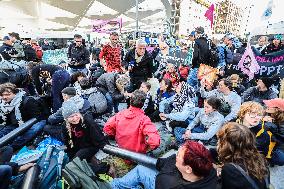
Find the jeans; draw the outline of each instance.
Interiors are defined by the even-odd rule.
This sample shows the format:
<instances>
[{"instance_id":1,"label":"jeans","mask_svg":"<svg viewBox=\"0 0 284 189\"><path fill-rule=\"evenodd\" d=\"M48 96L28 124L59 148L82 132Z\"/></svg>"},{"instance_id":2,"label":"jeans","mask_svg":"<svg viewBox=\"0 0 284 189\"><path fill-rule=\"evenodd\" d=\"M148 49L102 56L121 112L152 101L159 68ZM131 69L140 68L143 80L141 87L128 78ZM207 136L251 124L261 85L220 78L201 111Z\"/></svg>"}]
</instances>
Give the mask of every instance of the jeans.
<instances>
[{"instance_id":1,"label":"jeans","mask_svg":"<svg viewBox=\"0 0 284 189\"><path fill-rule=\"evenodd\" d=\"M15 150L22 148L25 145L38 135L42 130L44 127L47 121L43 120L39 122L38 122L35 124L29 129L21 135L16 138L16 139L12 141L11 146ZM12 131L13 130L17 128L19 126L11 125L7 125L9 126L4 126L2 130L0 132L0 137L2 137L6 135Z\"/></svg>"},{"instance_id":2,"label":"jeans","mask_svg":"<svg viewBox=\"0 0 284 189\"><path fill-rule=\"evenodd\" d=\"M273 153L272 156L271 160L272 164L281 166L284 165L284 151L280 149L278 149L276 148Z\"/></svg>"},{"instance_id":3,"label":"jeans","mask_svg":"<svg viewBox=\"0 0 284 189\"><path fill-rule=\"evenodd\" d=\"M62 101L63 101L62 97L62 93L61 92L64 88L68 86L70 82L70 77L69 73L65 70L59 70L55 72L52 77L52 88L53 106L53 112L56 112L62 105Z\"/></svg>"},{"instance_id":4,"label":"jeans","mask_svg":"<svg viewBox=\"0 0 284 189\"><path fill-rule=\"evenodd\" d=\"M174 134L176 138L177 144L180 145L184 143L185 141L182 137L183 134L185 134L186 128L178 127L177 126L174 130ZM201 133L205 132L205 129L203 125L201 125L194 127L191 131L191 133Z\"/></svg>"},{"instance_id":5,"label":"jeans","mask_svg":"<svg viewBox=\"0 0 284 189\"><path fill-rule=\"evenodd\" d=\"M194 88L195 88L198 82L197 74L198 72L198 68L192 68L194 69L190 69L192 70L190 71L188 76L187 83Z\"/></svg>"},{"instance_id":6,"label":"jeans","mask_svg":"<svg viewBox=\"0 0 284 189\"><path fill-rule=\"evenodd\" d=\"M71 75L77 72L82 72L87 75L88 75L88 69L86 68L82 68L80 69L76 68L72 68L68 67L68 71L70 75Z\"/></svg>"},{"instance_id":7,"label":"jeans","mask_svg":"<svg viewBox=\"0 0 284 189\"><path fill-rule=\"evenodd\" d=\"M9 185L12 175L12 167L8 165L0 165L0 181L1 179L0 185L0 189L7 189Z\"/></svg>"},{"instance_id":8,"label":"jeans","mask_svg":"<svg viewBox=\"0 0 284 189\"><path fill-rule=\"evenodd\" d=\"M9 146L5 146L1 148L0 149L0 165L5 163L6 162L10 162L11 159L13 154L13 148Z\"/></svg>"},{"instance_id":9,"label":"jeans","mask_svg":"<svg viewBox=\"0 0 284 189\"><path fill-rule=\"evenodd\" d=\"M123 177L121 178L115 178L111 183L112 189L142 189L142 188L140 185L141 183L144 187L143 188L146 189L155 189L155 180L158 173L158 171L145 167L141 165L138 165Z\"/></svg>"},{"instance_id":10,"label":"jeans","mask_svg":"<svg viewBox=\"0 0 284 189\"><path fill-rule=\"evenodd\" d=\"M107 110L108 113L112 113L113 108L114 110L114 112L117 113L118 111L119 102L113 100L113 99L110 93L107 92L105 96L106 98L108 107Z\"/></svg>"}]
</instances>

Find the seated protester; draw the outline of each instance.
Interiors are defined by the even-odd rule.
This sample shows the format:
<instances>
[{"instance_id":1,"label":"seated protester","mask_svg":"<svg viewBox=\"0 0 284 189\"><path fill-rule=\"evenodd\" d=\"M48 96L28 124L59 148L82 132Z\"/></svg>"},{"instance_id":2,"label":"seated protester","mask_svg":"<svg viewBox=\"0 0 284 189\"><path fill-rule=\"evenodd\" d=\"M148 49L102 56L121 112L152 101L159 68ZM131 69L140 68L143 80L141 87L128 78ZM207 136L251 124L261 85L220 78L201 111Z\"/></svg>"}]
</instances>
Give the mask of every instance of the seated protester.
<instances>
[{"instance_id":1,"label":"seated protester","mask_svg":"<svg viewBox=\"0 0 284 189\"><path fill-rule=\"evenodd\" d=\"M64 118L65 122L65 126L63 130L64 135L67 142L65 143L67 146L67 153L69 158L73 158L78 157L82 160L85 159L89 162L94 155L99 151L99 149L103 148L106 143L105 137L95 122L91 113L87 113L83 115L81 114L78 105L73 101L69 100L64 102L62 106L62 114Z\"/></svg>"},{"instance_id":2,"label":"seated protester","mask_svg":"<svg viewBox=\"0 0 284 189\"><path fill-rule=\"evenodd\" d=\"M33 118L37 118L38 122L25 132L16 138L11 144L11 145L15 150L19 149L25 145L29 142L39 134L43 128L46 122L43 117L39 104L35 99L27 96L25 92L17 88L16 89L16 85L9 83L5 83L0 85L0 98L1 96L0 105L0 121L1 125L0 132L0 138L6 135L12 131L20 126L27 121Z\"/></svg>"},{"instance_id":3,"label":"seated protester","mask_svg":"<svg viewBox=\"0 0 284 189\"><path fill-rule=\"evenodd\" d=\"M115 72L111 72L109 73L105 73L100 76L97 80L96 83L96 87L98 87L100 91L104 94L108 102L108 108L107 112L112 114L113 108L115 113L119 112L118 111L118 108L119 102L123 100L124 98L124 94L123 96L124 90L124 86L125 86L130 82L128 78Z\"/></svg>"},{"instance_id":4,"label":"seated protester","mask_svg":"<svg viewBox=\"0 0 284 189\"><path fill-rule=\"evenodd\" d=\"M13 148L8 146L6 146L1 148L0 149L0 178L1 182L0 183L0 187L1 189L5 189L8 188L11 180L12 176L16 176L19 174L17 173L23 172L27 170L35 164L33 163L28 163L21 166L20 167L17 163L11 162L10 161L13 154Z\"/></svg>"},{"instance_id":5,"label":"seated protester","mask_svg":"<svg viewBox=\"0 0 284 189\"><path fill-rule=\"evenodd\" d=\"M62 114L62 107L53 114L48 117L48 126L47 124L44 128L44 132L49 135L59 140L64 141L64 139L62 133L62 125L64 121L64 118ZM64 102L69 101L73 101L78 107L81 114L83 115L91 110L91 107L89 101L88 101L77 95L76 96L76 92L75 88L71 87L66 87L66 88L62 90L62 94L64 101Z\"/></svg>"},{"instance_id":6,"label":"seated protester","mask_svg":"<svg viewBox=\"0 0 284 189\"><path fill-rule=\"evenodd\" d=\"M261 51L262 56L263 55L279 51L284 50L284 46L282 43L281 45L282 35L280 34L273 36L273 38L272 42Z\"/></svg>"},{"instance_id":7,"label":"seated protester","mask_svg":"<svg viewBox=\"0 0 284 189\"><path fill-rule=\"evenodd\" d=\"M81 94L81 90L82 90L79 82L84 78L87 78L86 74L82 72L75 72L75 73L71 75L71 86L72 86L76 89L76 93L80 96Z\"/></svg>"},{"instance_id":8,"label":"seated protester","mask_svg":"<svg viewBox=\"0 0 284 189\"><path fill-rule=\"evenodd\" d=\"M156 148L160 145L160 137L157 130L155 126L151 121L145 114L141 108L143 107L146 97L145 93L139 90L135 90L132 94L130 98L130 108L126 109L119 112L108 120L103 129L104 132L109 136L114 137L119 147L136 152L145 154L148 149L154 150Z\"/></svg>"},{"instance_id":9,"label":"seated protester","mask_svg":"<svg viewBox=\"0 0 284 189\"><path fill-rule=\"evenodd\" d=\"M180 80L179 74L177 73L175 69L175 65L171 63L168 63L167 65L166 72L163 77L163 79L167 79L171 80L173 86L177 86Z\"/></svg>"},{"instance_id":10,"label":"seated protester","mask_svg":"<svg viewBox=\"0 0 284 189\"><path fill-rule=\"evenodd\" d=\"M242 125L232 122L230 122L223 126L217 135L218 141L217 150L219 159L223 165L221 172L222 189L250 189L255 188L264 189L269 188L265 183L265 178L267 178L269 174L269 170L266 165L266 162L262 155L258 152L253 134L248 128ZM256 186L254 187L252 184L244 174L250 177ZM244 173L241 172L241 168Z\"/></svg>"},{"instance_id":11,"label":"seated protester","mask_svg":"<svg viewBox=\"0 0 284 189\"><path fill-rule=\"evenodd\" d=\"M225 118L224 122L228 122L236 118L241 104L241 97L231 89L232 85L231 81L227 78L225 79L221 79L219 82L218 88L211 91L206 92L204 88L206 82L202 81L201 82L201 86L200 91L201 97L206 98L212 97L216 97L220 99L222 103L222 105L219 110L221 110L219 112L225 116Z\"/></svg>"},{"instance_id":12,"label":"seated protester","mask_svg":"<svg viewBox=\"0 0 284 189\"><path fill-rule=\"evenodd\" d=\"M195 101L196 95L195 97L194 89L188 84L184 82L180 82L178 86L176 88L176 94L173 96L169 98L162 101L161 102L159 106L159 111L161 112L159 116L164 121L168 119L172 120L169 124L169 131L174 128L178 126L181 127L187 127L189 123L189 120L192 120L195 116Z\"/></svg>"},{"instance_id":13,"label":"seated protester","mask_svg":"<svg viewBox=\"0 0 284 189\"><path fill-rule=\"evenodd\" d=\"M268 100L272 99L277 98L277 94L271 89L270 88L274 82L275 81L274 78L273 78L264 77L257 80L257 85L256 87L252 87L244 91L242 98L242 102L251 101L253 101L261 103L263 106L263 100Z\"/></svg>"},{"instance_id":14,"label":"seated protester","mask_svg":"<svg viewBox=\"0 0 284 189\"><path fill-rule=\"evenodd\" d=\"M241 80L239 76L240 75L234 74L233 73L230 77L231 83L232 83L232 87L233 91L234 91L239 95L241 96L245 90L245 87L241 84Z\"/></svg>"},{"instance_id":15,"label":"seated protester","mask_svg":"<svg viewBox=\"0 0 284 189\"><path fill-rule=\"evenodd\" d=\"M217 98L212 97L207 99L206 99L204 103L204 108L199 111L197 115L193 120L188 126L187 128L176 127L174 131L176 139L178 143L178 144L182 144L186 139L195 140L200 140L205 142L205 144L209 142L209 140L213 138L216 134L223 124L224 120L224 116L218 112L218 110L221 105L221 101Z\"/></svg>"},{"instance_id":16,"label":"seated protester","mask_svg":"<svg viewBox=\"0 0 284 189\"><path fill-rule=\"evenodd\" d=\"M275 135L276 131L277 133L277 128L273 128L271 124L266 122L260 119L263 117L264 110L262 106L258 103L249 101L251 102L247 102L243 103L238 114L238 118L237 123L239 123L243 125L248 127L256 137L256 145L259 152L263 154L272 164L277 165L284 165L284 151L279 148L279 144Z\"/></svg>"},{"instance_id":17,"label":"seated protester","mask_svg":"<svg viewBox=\"0 0 284 189\"><path fill-rule=\"evenodd\" d=\"M160 81L160 87L157 91L157 94L155 99L154 108L155 111L150 115L148 115L151 120L151 121L156 122L161 121L160 117L159 116L159 103L164 100L168 98L169 98L175 94L174 90L173 89L171 81L168 79L164 79Z\"/></svg>"},{"instance_id":18,"label":"seated protester","mask_svg":"<svg viewBox=\"0 0 284 189\"><path fill-rule=\"evenodd\" d=\"M217 179L216 170L214 169L209 151L200 143L191 141L187 141L178 151L177 155L173 155L167 158L159 158L156 164L156 170L139 165L137 166L122 178L115 178L111 183L112 189L131 188L141 188L140 184L146 189L171 189L175 188L192 189L215 189L217 186Z\"/></svg>"},{"instance_id":19,"label":"seated protester","mask_svg":"<svg viewBox=\"0 0 284 189\"><path fill-rule=\"evenodd\" d=\"M150 91L151 87L151 84L148 82L143 82L141 85L139 90L143 91L146 95L146 99L142 108L142 110L146 113L144 114L148 116L151 115L154 111L154 103L152 99L152 96Z\"/></svg>"},{"instance_id":20,"label":"seated protester","mask_svg":"<svg viewBox=\"0 0 284 189\"><path fill-rule=\"evenodd\" d=\"M56 65L48 64L39 64L41 65L36 64L37 66L30 65L31 69L31 76L34 83L37 91L39 95L43 95L44 93L42 85L41 79L43 79L51 81L51 92L53 104L53 112L55 112L61 107L62 103L62 99L61 92L64 88L68 86L70 82L70 76L68 72L61 67Z\"/></svg>"},{"instance_id":21,"label":"seated protester","mask_svg":"<svg viewBox=\"0 0 284 189\"><path fill-rule=\"evenodd\" d=\"M284 149L284 99L276 98L277 99L265 100L264 99L264 103L266 107L266 113L269 114L262 119L268 123L275 124L277 129L277 130L275 133L275 135L279 143L281 149Z\"/></svg>"},{"instance_id":22,"label":"seated protester","mask_svg":"<svg viewBox=\"0 0 284 189\"><path fill-rule=\"evenodd\" d=\"M189 66L181 64L179 68L178 67L178 71L180 75L180 81L182 81L186 82L187 80L188 74L190 69Z\"/></svg>"}]
</instances>

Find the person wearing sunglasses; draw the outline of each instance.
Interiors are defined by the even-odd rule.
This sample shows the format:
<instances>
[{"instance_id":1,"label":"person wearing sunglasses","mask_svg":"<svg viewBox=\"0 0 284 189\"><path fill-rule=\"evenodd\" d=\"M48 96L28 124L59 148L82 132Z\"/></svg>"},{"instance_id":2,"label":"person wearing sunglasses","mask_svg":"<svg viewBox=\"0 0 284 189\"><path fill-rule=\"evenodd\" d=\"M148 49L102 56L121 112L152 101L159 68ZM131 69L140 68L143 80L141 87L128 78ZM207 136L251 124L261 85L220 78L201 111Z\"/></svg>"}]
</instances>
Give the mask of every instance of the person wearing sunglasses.
<instances>
[{"instance_id":1,"label":"person wearing sunglasses","mask_svg":"<svg viewBox=\"0 0 284 189\"><path fill-rule=\"evenodd\" d=\"M263 119L264 115L264 109L262 105L257 102L249 101L250 102L246 102L241 105L240 110L238 114L238 118L236 122L245 126L249 128L254 135L256 136L256 145L259 152L264 155L270 164L275 165L284 165L284 152L279 149L278 150L279 142L276 137L277 129L278 128Z\"/></svg>"},{"instance_id":2,"label":"person wearing sunglasses","mask_svg":"<svg viewBox=\"0 0 284 189\"><path fill-rule=\"evenodd\" d=\"M75 34L74 37L74 43L70 45L68 49L67 56L69 60L68 65L68 71L70 75L71 75L77 72L82 72L87 75L88 71L85 65L90 63L90 54L86 47L83 44L83 39L81 35L77 34Z\"/></svg>"}]
</instances>

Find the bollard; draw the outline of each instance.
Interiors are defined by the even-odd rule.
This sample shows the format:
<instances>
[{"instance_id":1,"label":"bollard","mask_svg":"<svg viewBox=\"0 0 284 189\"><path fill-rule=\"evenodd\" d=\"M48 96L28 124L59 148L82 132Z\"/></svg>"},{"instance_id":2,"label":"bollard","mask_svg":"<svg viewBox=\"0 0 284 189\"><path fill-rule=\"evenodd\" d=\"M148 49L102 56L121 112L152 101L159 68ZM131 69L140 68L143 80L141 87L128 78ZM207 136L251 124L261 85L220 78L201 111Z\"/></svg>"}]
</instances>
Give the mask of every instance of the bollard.
<instances>
[{"instance_id":1,"label":"bollard","mask_svg":"<svg viewBox=\"0 0 284 189\"><path fill-rule=\"evenodd\" d=\"M139 164L143 165L147 167L154 168L156 167L157 159L147 156L144 154L139 153L130 151L125 149L123 149L113 146L109 145L105 145L103 149L102 150L106 153L117 156L124 159L130 160Z\"/></svg>"},{"instance_id":2,"label":"bollard","mask_svg":"<svg viewBox=\"0 0 284 189\"><path fill-rule=\"evenodd\" d=\"M23 181L21 189L36 189L37 187L37 183L40 170L39 166L37 165L36 165L32 167L27 171Z\"/></svg>"},{"instance_id":3,"label":"bollard","mask_svg":"<svg viewBox=\"0 0 284 189\"><path fill-rule=\"evenodd\" d=\"M23 124L6 135L1 138L0 139L0 147L2 147L6 145L21 134L26 131L34 125L37 121L37 119L35 118L33 118L29 120Z\"/></svg>"}]
</instances>

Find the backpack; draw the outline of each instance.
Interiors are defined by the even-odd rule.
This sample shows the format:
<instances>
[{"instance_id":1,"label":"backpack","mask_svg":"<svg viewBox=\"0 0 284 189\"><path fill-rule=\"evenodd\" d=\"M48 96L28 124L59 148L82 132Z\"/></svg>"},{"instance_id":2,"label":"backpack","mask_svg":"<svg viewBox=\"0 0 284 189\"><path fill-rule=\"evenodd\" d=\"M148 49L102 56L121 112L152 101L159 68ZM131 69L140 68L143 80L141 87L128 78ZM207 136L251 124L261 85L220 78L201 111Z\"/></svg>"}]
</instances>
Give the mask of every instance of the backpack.
<instances>
[{"instance_id":1,"label":"backpack","mask_svg":"<svg viewBox=\"0 0 284 189\"><path fill-rule=\"evenodd\" d=\"M33 46L28 45L24 45L24 51L25 55L24 59L27 61L36 61L37 59L37 57L36 50L31 47Z\"/></svg>"},{"instance_id":2,"label":"backpack","mask_svg":"<svg viewBox=\"0 0 284 189\"><path fill-rule=\"evenodd\" d=\"M62 168L64 168L67 163L68 163L69 159L67 155L63 150L58 148L54 146L49 146L45 152L42 156L41 159L39 159L37 163L41 169L39 176L39 183L38 188L41 189L49 189L62 188L57 186L61 179L61 176Z\"/></svg>"},{"instance_id":3,"label":"backpack","mask_svg":"<svg viewBox=\"0 0 284 189\"><path fill-rule=\"evenodd\" d=\"M33 98L37 103L40 109L41 115L41 117L45 120L49 119L48 118L51 114L51 109L48 104L46 99L44 97L28 96L25 99L24 97L23 103L27 103L27 101L31 98Z\"/></svg>"},{"instance_id":4,"label":"backpack","mask_svg":"<svg viewBox=\"0 0 284 189\"><path fill-rule=\"evenodd\" d=\"M86 160L80 160L77 156L73 161L69 162L65 167L62 172L63 179L66 181L67 185L68 186L73 189L111 189L111 187L109 183L101 182L97 177L90 166L88 164Z\"/></svg>"},{"instance_id":5,"label":"backpack","mask_svg":"<svg viewBox=\"0 0 284 189\"><path fill-rule=\"evenodd\" d=\"M43 53L43 52L40 46L35 46L33 47L36 53L37 59L40 60L42 59Z\"/></svg>"},{"instance_id":6,"label":"backpack","mask_svg":"<svg viewBox=\"0 0 284 189\"><path fill-rule=\"evenodd\" d=\"M219 60L219 54L218 56L219 52L217 46L213 43L211 42L213 41L208 41L209 43L209 55L208 64L206 65L212 66L210 67L216 68L218 64Z\"/></svg>"},{"instance_id":7,"label":"backpack","mask_svg":"<svg viewBox=\"0 0 284 189\"><path fill-rule=\"evenodd\" d=\"M94 87L95 90L91 93L89 95L87 99L90 103L94 113L104 113L107 109L107 102L106 98L103 93L98 90L98 89Z\"/></svg>"}]
</instances>

